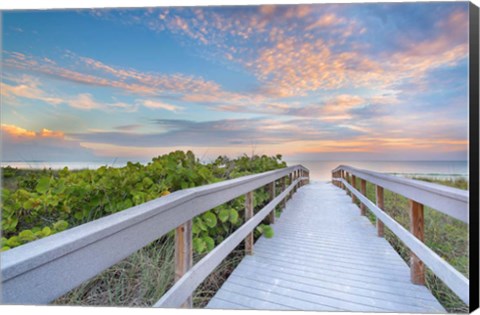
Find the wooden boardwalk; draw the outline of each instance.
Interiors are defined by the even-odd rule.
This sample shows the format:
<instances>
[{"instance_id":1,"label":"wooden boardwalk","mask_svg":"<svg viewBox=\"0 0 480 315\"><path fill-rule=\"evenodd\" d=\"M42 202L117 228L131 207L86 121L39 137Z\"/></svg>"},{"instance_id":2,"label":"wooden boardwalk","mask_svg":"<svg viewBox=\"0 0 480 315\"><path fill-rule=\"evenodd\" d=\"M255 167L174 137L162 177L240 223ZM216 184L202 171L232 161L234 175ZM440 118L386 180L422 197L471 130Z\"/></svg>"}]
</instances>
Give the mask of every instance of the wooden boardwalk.
<instances>
[{"instance_id":1,"label":"wooden boardwalk","mask_svg":"<svg viewBox=\"0 0 480 315\"><path fill-rule=\"evenodd\" d=\"M432 295L426 287L413 284L410 279L410 269L385 239L377 236L375 228L366 217L360 215L360 210L343 190L329 183L314 183L301 187L288 203L282 215L273 226L276 235L272 239L261 238L255 243L253 255L245 257L209 303L206 308L274 310L304 310L327 311L445 313L444 309Z\"/></svg>"}]
</instances>

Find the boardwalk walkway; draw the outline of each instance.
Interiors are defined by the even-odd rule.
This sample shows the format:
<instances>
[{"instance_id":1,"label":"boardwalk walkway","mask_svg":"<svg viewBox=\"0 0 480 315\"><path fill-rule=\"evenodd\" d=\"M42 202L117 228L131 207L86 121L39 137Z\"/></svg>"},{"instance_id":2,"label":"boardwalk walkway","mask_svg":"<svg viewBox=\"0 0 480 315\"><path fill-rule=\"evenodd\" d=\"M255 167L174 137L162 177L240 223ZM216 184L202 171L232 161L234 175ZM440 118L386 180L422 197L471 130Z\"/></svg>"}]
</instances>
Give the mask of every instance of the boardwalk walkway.
<instances>
[{"instance_id":1,"label":"boardwalk walkway","mask_svg":"<svg viewBox=\"0 0 480 315\"><path fill-rule=\"evenodd\" d=\"M329 183L312 183L301 188L288 203L280 219L273 225L275 235L272 239L261 238L255 243L253 256L245 257L207 306L207 308L240 309L342 311L371 312L418 312L445 313L444 309L424 286L412 284L410 280L410 269L385 239L376 236L376 230L366 217L360 215L358 207L354 205L344 191Z\"/></svg>"}]
</instances>

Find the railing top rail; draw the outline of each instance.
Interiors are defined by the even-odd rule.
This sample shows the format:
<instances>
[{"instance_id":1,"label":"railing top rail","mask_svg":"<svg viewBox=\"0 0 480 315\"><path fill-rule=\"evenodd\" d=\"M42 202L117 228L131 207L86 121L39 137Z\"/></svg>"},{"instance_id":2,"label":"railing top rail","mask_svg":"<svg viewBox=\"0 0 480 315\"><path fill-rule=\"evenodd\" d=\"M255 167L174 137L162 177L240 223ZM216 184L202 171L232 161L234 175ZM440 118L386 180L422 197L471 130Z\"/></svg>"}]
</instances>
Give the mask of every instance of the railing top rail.
<instances>
[{"instance_id":1,"label":"railing top rail","mask_svg":"<svg viewBox=\"0 0 480 315\"><path fill-rule=\"evenodd\" d=\"M359 169L346 165L340 165L331 172L335 172L342 170L346 171L358 177L396 193L400 194L412 200L416 201L455 218L467 223L469 222L468 214L469 192L465 190L427 182L376 172L368 170Z\"/></svg>"},{"instance_id":2,"label":"railing top rail","mask_svg":"<svg viewBox=\"0 0 480 315\"><path fill-rule=\"evenodd\" d=\"M1 272L4 289L2 293L4 301L11 300L4 284L15 277L21 278L30 273L26 282L31 286L39 285L50 274L49 282L55 282L59 285L51 287L51 292L45 292L40 299L34 300L38 297L32 296L32 303L42 303L55 298L85 281L185 222L200 214L226 202L283 177L296 170L309 171L303 166L298 165L284 168L184 190L178 191L168 195L53 235L9 250L1 254ZM59 277L56 282L54 277ZM62 270L61 276L58 270Z\"/></svg>"}]
</instances>

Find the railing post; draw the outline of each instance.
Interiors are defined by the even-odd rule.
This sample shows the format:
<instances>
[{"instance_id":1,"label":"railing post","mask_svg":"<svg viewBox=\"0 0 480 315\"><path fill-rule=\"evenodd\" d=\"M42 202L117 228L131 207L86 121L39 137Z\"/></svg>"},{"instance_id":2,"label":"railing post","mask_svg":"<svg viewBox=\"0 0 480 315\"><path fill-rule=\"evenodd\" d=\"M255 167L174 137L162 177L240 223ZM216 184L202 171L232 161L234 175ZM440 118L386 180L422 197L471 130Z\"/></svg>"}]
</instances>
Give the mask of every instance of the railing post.
<instances>
[{"instance_id":1,"label":"railing post","mask_svg":"<svg viewBox=\"0 0 480 315\"><path fill-rule=\"evenodd\" d=\"M253 204L254 198L253 191L249 192L245 195L245 222L249 220L249 219L253 217ZM253 255L253 248L254 236L253 231L246 237L245 242L245 254L248 255Z\"/></svg>"},{"instance_id":2,"label":"railing post","mask_svg":"<svg viewBox=\"0 0 480 315\"><path fill-rule=\"evenodd\" d=\"M383 187L376 185L376 206L382 210L384 210L384 191ZM377 216L376 221L377 234L380 238L384 236L384 225L382 221L378 219L378 217Z\"/></svg>"},{"instance_id":3,"label":"railing post","mask_svg":"<svg viewBox=\"0 0 480 315\"><path fill-rule=\"evenodd\" d=\"M191 269L193 264L192 251L192 221L190 220L185 223L177 227L175 231L175 282L179 281L186 272ZM192 295L180 306L183 308L192 308Z\"/></svg>"},{"instance_id":4,"label":"railing post","mask_svg":"<svg viewBox=\"0 0 480 315\"><path fill-rule=\"evenodd\" d=\"M345 179L345 172L346 171L342 170L340 172L340 177L343 179ZM342 187L340 188L345 189L345 187L342 181L341 186Z\"/></svg>"},{"instance_id":5,"label":"railing post","mask_svg":"<svg viewBox=\"0 0 480 315\"><path fill-rule=\"evenodd\" d=\"M286 187L286 180L285 175L283 178L282 176L281 183L281 188L282 192L285 191ZM286 198L288 197L285 197L282 201L281 206L282 210L285 209L286 203Z\"/></svg>"},{"instance_id":6,"label":"railing post","mask_svg":"<svg viewBox=\"0 0 480 315\"><path fill-rule=\"evenodd\" d=\"M289 174L289 185L291 185L293 181L293 172ZM290 200L292 196L293 192L293 190L290 190L289 194L288 195L288 200Z\"/></svg>"},{"instance_id":7,"label":"railing post","mask_svg":"<svg viewBox=\"0 0 480 315\"><path fill-rule=\"evenodd\" d=\"M347 172L345 172L345 180L348 181L346 182L351 184L351 181L350 174ZM351 196L352 195L350 191L347 189L345 189L347 193L347 195Z\"/></svg>"},{"instance_id":8,"label":"railing post","mask_svg":"<svg viewBox=\"0 0 480 315\"><path fill-rule=\"evenodd\" d=\"M269 184L269 189L270 201L274 199L275 198L275 194L276 184L274 180L273 182ZM275 222L275 212L276 206L270 213L268 216L268 220L269 224L274 224Z\"/></svg>"},{"instance_id":9,"label":"railing post","mask_svg":"<svg viewBox=\"0 0 480 315\"><path fill-rule=\"evenodd\" d=\"M294 171L293 172L293 180L296 181L298 177L298 171L296 170ZM299 184L295 184L295 187L293 189L293 193L296 193L297 191L297 185Z\"/></svg>"},{"instance_id":10,"label":"railing post","mask_svg":"<svg viewBox=\"0 0 480 315\"><path fill-rule=\"evenodd\" d=\"M424 205L409 199L410 209L410 232L421 241L424 242ZM415 284L425 285L425 270L423 262L418 258L415 254L411 253L410 261L411 277L411 281Z\"/></svg>"},{"instance_id":11,"label":"railing post","mask_svg":"<svg viewBox=\"0 0 480 315\"><path fill-rule=\"evenodd\" d=\"M355 190L356 188L356 176L352 174L351 177L351 185ZM351 194L352 202L355 203L355 199L356 199L354 194L352 192Z\"/></svg>"},{"instance_id":12,"label":"railing post","mask_svg":"<svg viewBox=\"0 0 480 315\"><path fill-rule=\"evenodd\" d=\"M361 191L362 195L366 196L366 180L362 179L361 180ZM366 214L366 208L365 206L361 201L360 205L361 215L365 216Z\"/></svg>"}]
</instances>

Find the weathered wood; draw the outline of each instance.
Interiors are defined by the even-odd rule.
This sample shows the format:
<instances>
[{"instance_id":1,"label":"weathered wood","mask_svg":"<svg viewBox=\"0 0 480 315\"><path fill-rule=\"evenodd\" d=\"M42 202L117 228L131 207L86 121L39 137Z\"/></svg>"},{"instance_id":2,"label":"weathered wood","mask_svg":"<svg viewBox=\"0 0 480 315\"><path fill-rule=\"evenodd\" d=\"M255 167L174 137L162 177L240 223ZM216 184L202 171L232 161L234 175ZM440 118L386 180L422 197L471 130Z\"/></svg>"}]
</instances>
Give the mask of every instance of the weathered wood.
<instances>
[{"instance_id":1,"label":"weathered wood","mask_svg":"<svg viewBox=\"0 0 480 315\"><path fill-rule=\"evenodd\" d=\"M248 236L251 232L286 196L293 188L296 182L293 182L287 189L270 202L252 218L247 221L233 233L198 262L177 282L171 287L153 307L162 307L175 308L182 304L185 299L192 294L192 293L198 286L230 253L236 247Z\"/></svg>"},{"instance_id":2,"label":"weathered wood","mask_svg":"<svg viewBox=\"0 0 480 315\"><path fill-rule=\"evenodd\" d=\"M190 220L176 228L175 233L175 282L178 282L191 268L193 263L192 238L192 221ZM185 302L180 306L183 308L193 308L192 300L192 296L189 296Z\"/></svg>"},{"instance_id":3,"label":"weathered wood","mask_svg":"<svg viewBox=\"0 0 480 315\"><path fill-rule=\"evenodd\" d=\"M281 190L282 192L285 191L286 187L286 177L282 177L281 180ZM282 201L281 205L282 211L285 207L286 203L286 199L285 197Z\"/></svg>"},{"instance_id":4,"label":"weathered wood","mask_svg":"<svg viewBox=\"0 0 480 315\"><path fill-rule=\"evenodd\" d=\"M361 180L361 191L362 195L366 196L366 181L362 179ZM364 204L362 202L360 205L361 215L366 215L366 209Z\"/></svg>"},{"instance_id":5,"label":"weathered wood","mask_svg":"<svg viewBox=\"0 0 480 315\"><path fill-rule=\"evenodd\" d=\"M409 200L410 210L410 232L417 238L422 242L424 242L424 209L423 205L412 200ZM411 279L413 283L423 285L425 284L425 271L423 262L412 252L410 257Z\"/></svg>"},{"instance_id":6,"label":"weathered wood","mask_svg":"<svg viewBox=\"0 0 480 315\"><path fill-rule=\"evenodd\" d=\"M464 303L469 304L469 280L424 244L424 243L414 236L402 226L374 204L367 198L363 196L347 182L343 181L346 188L356 195L359 200L365 204L369 210L373 212L417 257L428 267L432 270L434 274L444 282Z\"/></svg>"},{"instance_id":7,"label":"weathered wood","mask_svg":"<svg viewBox=\"0 0 480 315\"><path fill-rule=\"evenodd\" d=\"M2 302L8 304L44 304L50 302L91 278L187 221L202 213L289 174L296 169L303 169L301 165L243 177L209 185L178 191L171 194L50 236L9 250L0 255L0 264L2 280Z\"/></svg>"},{"instance_id":8,"label":"weathered wood","mask_svg":"<svg viewBox=\"0 0 480 315\"><path fill-rule=\"evenodd\" d=\"M376 185L376 204L379 209L384 210L385 210L384 205L384 191L383 187ZM376 224L377 234L380 238L384 236L384 225L382 221L377 217L376 218Z\"/></svg>"},{"instance_id":9,"label":"weathered wood","mask_svg":"<svg viewBox=\"0 0 480 315\"><path fill-rule=\"evenodd\" d=\"M270 200L273 200L275 197L275 193L276 185L275 181L269 184L269 192ZM274 224L275 222L275 207L270 214L268 216L268 220L269 224Z\"/></svg>"},{"instance_id":10,"label":"weathered wood","mask_svg":"<svg viewBox=\"0 0 480 315\"><path fill-rule=\"evenodd\" d=\"M352 174L351 177L351 184L356 190L356 176ZM352 203L355 203L356 201L355 195L353 194L351 195Z\"/></svg>"},{"instance_id":11,"label":"weathered wood","mask_svg":"<svg viewBox=\"0 0 480 315\"><path fill-rule=\"evenodd\" d=\"M253 212L254 208L253 204L254 198L253 192L248 192L245 196L245 221L247 221L253 217ZM253 251L254 235L253 231L249 233L245 239L245 254L248 255L253 255Z\"/></svg>"},{"instance_id":12,"label":"weathered wood","mask_svg":"<svg viewBox=\"0 0 480 315\"><path fill-rule=\"evenodd\" d=\"M394 176L371 171L358 169L348 166L341 165L335 169L342 169L360 178L364 179L373 184L378 185L393 192L401 195L409 199L415 200L420 203L452 217L467 223L469 222L469 193L468 191L433 183Z\"/></svg>"},{"instance_id":13,"label":"weathered wood","mask_svg":"<svg viewBox=\"0 0 480 315\"><path fill-rule=\"evenodd\" d=\"M291 173L287 176L289 176L289 183L291 184L293 181L293 173ZM292 196L293 192L292 190L288 196L288 200L290 200Z\"/></svg>"}]
</instances>

